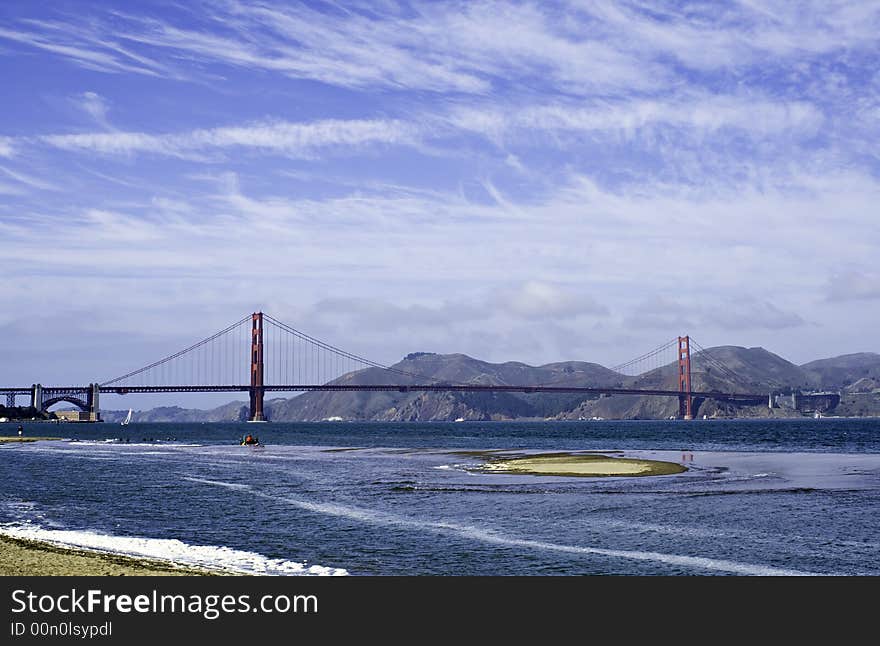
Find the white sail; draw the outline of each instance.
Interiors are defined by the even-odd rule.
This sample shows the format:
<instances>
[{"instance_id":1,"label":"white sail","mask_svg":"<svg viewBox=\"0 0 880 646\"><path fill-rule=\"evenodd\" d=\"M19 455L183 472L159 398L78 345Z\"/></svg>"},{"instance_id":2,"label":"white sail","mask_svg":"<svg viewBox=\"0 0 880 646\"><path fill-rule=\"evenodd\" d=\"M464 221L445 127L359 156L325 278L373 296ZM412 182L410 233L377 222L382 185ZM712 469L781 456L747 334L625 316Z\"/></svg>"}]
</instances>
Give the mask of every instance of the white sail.
<instances>
[{"instance_id":1,"label":"white sail","mask_svg":"<svg viewBox=\"0 0 880 646\"><path fill-rule=\"evenodd\" d=\"M123 425L127 425L131 422L133 410L130 408L125 418L122 422L121 424Z\"/></svg>"}]
</instances>

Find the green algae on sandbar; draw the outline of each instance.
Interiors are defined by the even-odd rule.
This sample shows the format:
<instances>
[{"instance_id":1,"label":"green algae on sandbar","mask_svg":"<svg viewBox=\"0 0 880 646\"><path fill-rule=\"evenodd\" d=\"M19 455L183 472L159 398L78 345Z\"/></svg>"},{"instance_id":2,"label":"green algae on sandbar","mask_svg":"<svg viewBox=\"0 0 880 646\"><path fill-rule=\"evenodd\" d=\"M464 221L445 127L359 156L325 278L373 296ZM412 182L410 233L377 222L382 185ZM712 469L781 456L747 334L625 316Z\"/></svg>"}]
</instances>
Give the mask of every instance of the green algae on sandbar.
<instances>
[{"instance_id":1,"label":"green algae on sandbar","mask_svg":"<svg viewBox=\"0 0 880 646\"><path fill-rule=\"evenodd\" d=\"M480 467L480 471L497 473L561 476L590 477L637 476L671 475L684 472L688 468L678 463L635 458L620 458L599 454L540 454L504 459L490 460Z\"/></svg>"}]
</instances>

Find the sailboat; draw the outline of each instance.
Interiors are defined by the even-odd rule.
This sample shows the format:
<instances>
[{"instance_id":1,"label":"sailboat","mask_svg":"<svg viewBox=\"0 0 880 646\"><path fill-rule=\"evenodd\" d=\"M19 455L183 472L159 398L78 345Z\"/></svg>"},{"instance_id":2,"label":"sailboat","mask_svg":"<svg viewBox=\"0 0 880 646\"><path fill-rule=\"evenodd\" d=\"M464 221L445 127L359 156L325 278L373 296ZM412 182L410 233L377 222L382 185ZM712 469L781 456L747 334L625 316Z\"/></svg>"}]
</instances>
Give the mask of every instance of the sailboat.
<instances>
[{"instance_id":1,"label":"sailboat","mask_svg":"<svg viewBox=\"0 0 880 646\"><path fill-rule=\"evenodd\" d=\"M133 412L131 408L130 408L125 418L121 423L121 425L128 425L131 421Z\"/></svg>"}]
</instances>

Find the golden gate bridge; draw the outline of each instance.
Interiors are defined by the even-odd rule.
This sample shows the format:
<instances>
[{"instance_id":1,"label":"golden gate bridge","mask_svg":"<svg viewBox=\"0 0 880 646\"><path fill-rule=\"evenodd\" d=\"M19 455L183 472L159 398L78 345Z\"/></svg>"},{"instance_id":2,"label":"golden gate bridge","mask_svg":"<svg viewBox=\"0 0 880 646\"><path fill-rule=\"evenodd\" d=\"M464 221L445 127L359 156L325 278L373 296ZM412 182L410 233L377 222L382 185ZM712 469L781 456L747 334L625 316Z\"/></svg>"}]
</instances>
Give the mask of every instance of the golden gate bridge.
<instances>
[{"instance_id":1,"label":"golden gate bridge","mask_svg":"<svg viewBox=\"0 0 880 646\"><path fill-rule=\"evenodd\" d=\"M353 391L394 392L489 392L603 395L626 395L676 397L679 401L679 419L693 419L695 401L709 399L755 405L773 400L773 393L702 391L692 390L692 345L697 351L696 357L732 382L741 381L735 372L688 336L680 336L646 353L611 369L623 375L641 371L645 366L662 367L669 352L674 352L673 365L677 374L677 388L632 388L617 386L556 383L520 384L457 383L382 364L349 352L313 337L263 312L255 312L214 334L171 355L115 378L82 386L53 386L38 384L21 387L0 387L0 394L6 394L8 408L14 407L18 396L28 397L28 404L42 414L55 404L62 402L73 404L87 415L89 421L100 421L100 398L101 394L192 393L246 392L249 396L249 421L265 421L264 396L268 392Z\"/></svg>"}]
</instances>

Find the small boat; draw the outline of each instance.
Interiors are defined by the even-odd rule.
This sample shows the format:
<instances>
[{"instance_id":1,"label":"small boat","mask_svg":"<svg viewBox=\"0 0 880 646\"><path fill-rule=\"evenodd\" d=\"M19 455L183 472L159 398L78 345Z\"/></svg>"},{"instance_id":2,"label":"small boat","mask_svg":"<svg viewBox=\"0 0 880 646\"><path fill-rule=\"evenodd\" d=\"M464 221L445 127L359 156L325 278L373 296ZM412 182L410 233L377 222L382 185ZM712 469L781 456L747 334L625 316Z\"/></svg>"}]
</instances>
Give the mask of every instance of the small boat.
<instances>
[{"instance_id":1,"label":"small boat","mask_svg":"<svg viewBox=\"0 0 880 646\"><path fill-rule=\"evenodd\" d=\"M133 412L131 408L130 408L125 418L120 424L124 426L130 424L132 418Z\"/></svg>"},{"instance_id":2,"label":"small boat","mask_svg":"<svg viewBox=\"0 0 880 646\"><path fill-rule=\"evenodd\" d=\"M240 439L240 446L262 446L259 441L258 437L249 434Z\"/></svg>"}]
</instances>

